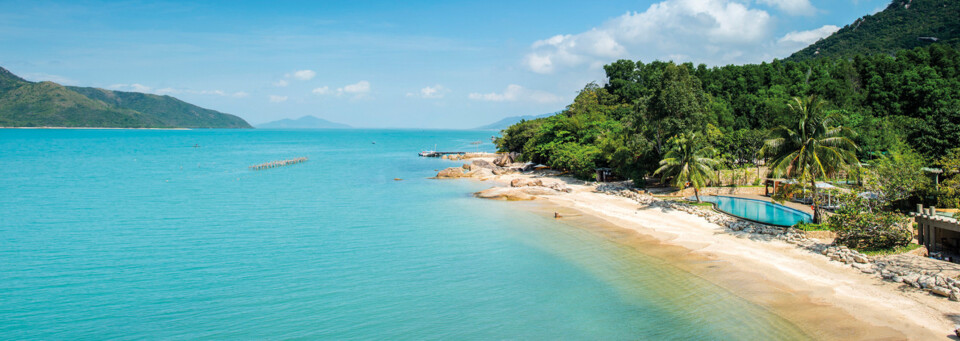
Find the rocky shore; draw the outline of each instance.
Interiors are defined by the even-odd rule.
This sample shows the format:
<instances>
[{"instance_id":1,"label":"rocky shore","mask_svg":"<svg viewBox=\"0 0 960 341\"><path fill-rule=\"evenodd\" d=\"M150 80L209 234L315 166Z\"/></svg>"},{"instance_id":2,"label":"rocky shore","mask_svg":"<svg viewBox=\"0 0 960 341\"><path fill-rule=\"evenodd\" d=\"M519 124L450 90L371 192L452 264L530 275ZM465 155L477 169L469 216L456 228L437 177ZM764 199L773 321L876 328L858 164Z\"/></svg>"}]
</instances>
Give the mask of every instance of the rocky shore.
<instances>
[{"instance_id":1,"label":"rocky shore","mask_svg":"<svg viewBox=\"0 0 960 341\"><path fill-rule=\"evenodd\" d=\"M641 205L676 210L701 217L712 223L725 227L733 234L740 237L748 237L748 235L764 235L793 244L800 248L828 257L832 261L842 263L858 270L864 274L879 277L890 282L906 284L913 288L956 301L960 301L960 279L932 271L920 266L914 266L900 262L891 262L882 257L871 257L849 248L808 238L804 232L795 229L777 227L739 219L726 214L676 201L658 199L637 190L614 185L602 184L597 186L597 191L632 199Z\"/></svg>"}]
</instances>

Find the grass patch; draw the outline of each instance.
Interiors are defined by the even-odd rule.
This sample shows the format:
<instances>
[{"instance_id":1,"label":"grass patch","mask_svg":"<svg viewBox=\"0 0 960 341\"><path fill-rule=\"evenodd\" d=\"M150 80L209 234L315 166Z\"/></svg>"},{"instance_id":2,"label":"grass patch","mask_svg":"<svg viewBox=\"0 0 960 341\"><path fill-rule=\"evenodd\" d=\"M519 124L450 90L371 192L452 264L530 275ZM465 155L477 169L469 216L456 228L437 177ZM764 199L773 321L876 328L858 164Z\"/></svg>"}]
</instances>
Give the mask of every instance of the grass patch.
<instances>
[{"instance_id":1,"label":"grass patch","mask_svg":"<svg viewBox=\"0 0 960 341\"><path fill-rule=\"evenodd\" d=\"M912 243L905 246L900 246L892 248L880 249L868 249L856 250L862 253L869 256L876 256L891 255L900 254L912 251L922 247L918 244L914 244Z\"/></svg>"},{"instance_id":2,"label":"grass patch","mask_svg":"<svg viewBox=\"0 0 960 341\"><path fill-rule=\"evenodd\" d=\"M804 231L833 231L834 229L828 224L824 223L820 224L806 223L798 223L792 227Z\"/></svg>"},{"instance_id":3,"label":"grass patch","mask_svg":"<svg viewBox=\"0 0 960 341\"><path fill-rule=\"evenodd\" d=\"M703 207L712 207L713 205L712 203L706 202L702 202L698 203L695 201L684 200L683 202L690 205L694 206Z\"/></svg>"}]
</instances>

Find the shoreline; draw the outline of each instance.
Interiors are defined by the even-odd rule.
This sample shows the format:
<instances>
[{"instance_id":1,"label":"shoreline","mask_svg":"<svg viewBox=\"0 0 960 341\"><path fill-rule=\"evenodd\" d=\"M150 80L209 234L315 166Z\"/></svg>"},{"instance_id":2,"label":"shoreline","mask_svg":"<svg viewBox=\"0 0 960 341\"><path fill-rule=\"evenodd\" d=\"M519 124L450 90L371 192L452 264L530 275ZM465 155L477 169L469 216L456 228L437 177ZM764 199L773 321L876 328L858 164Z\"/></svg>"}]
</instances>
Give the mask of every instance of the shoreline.
<instances>
[{"instance_id":1,"label":"shoreline","mask_svg":"<svg viewBox=\"0 0 960 341\"><path fill-rule=\"evenodd\" d=\"M563 186L571 191L537 192L531 199L559 212L567 211L602 221L609 225L616 237L607 238L612 242L630 246L639 252L653 256L716 285L789 321L815 339L921 339L946 338L953 334L954 320L960 311L956 303L870 276L850 267L776 239L735 235L721 226L693 214L651 206L645 207L630 199L594 191L587 183L567 178L514 173L485 177L498 187L510 188L512 181L541 180L545 185ZM700 262L677 261L677 256L699 258Z\"/></svg>"}]
</instances>

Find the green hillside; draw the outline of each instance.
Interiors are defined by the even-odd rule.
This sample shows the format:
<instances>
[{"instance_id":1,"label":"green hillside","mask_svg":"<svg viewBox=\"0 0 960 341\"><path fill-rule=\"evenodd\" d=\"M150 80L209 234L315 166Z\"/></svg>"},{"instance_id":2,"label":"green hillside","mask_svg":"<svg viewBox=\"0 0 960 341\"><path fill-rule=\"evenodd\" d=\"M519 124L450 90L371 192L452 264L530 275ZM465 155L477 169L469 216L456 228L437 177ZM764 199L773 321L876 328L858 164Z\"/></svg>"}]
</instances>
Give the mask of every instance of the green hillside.
<instances>
[{"instance_id":1,"label":"green hillside","mask_svg":"<svg viewBox=\"0 0 960 341\"><path fill-rule=\"evenodd\" d=\"M124 92L85 87L67 87L71 90L89 98L105 103L113 107L133 110L145 114L164 126L186 127L221 128L250 128L249 124L239 117L200 107L187 103L173 97L133 92Z\"/></svg>"},{"instance_id":2,"label":"green hillside","mask_svg":"<svg viewBox=\"0 0 960 341\"><path fill-rule=\"evenodd\" d=\"M954 0L894 0L885 10L873 15L867 15L844 27L837 32L791 55L787 60L798 61L819 57L851 57L855 55L893 54L900 50L926 46L934 42L955 47L960 46L960 1Z\"/></svg>"},{"instance_id":3,"label":"green hillside","mask_svg":"<svg viewBox=\"0 0 960 341\"><path fill-rule=\"evenodd\" d=\"M251 128L249 124L239 117L195 106L172 97L138 93L112 91L94 88L67 87L51 82L29 82L0 67L0 126L9 127L39 127L43 126L66 127L168 128Z\"/></svg>"}]
</instances>

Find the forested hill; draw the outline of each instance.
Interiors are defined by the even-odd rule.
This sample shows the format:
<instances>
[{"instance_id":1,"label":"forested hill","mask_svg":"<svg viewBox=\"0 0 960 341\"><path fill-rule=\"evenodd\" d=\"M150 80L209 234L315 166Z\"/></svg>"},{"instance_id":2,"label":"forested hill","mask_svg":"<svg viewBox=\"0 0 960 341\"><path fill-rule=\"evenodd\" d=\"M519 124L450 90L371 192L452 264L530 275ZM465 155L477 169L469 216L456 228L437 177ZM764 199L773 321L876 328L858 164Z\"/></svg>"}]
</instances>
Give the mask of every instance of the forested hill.
<instances>
[{"instance_id":1,"label":"forested hill","mask_svg":"<svg viewBox=\"0 0 960 341\"><path fill-rule=\"evenodd\" d=\"M844 27L830 36L819 41L791 55L787 60L798 61L819 57L851 57L855 55L892 54L899 50L930 45L934 42L955 47L960 46L960 1L954 0L894 0L886 9L873 15L867 15Z\"/></svg>"},{"instance_id":2,"label":"forested hill","mask_svg":"<svg viewBox=\"0 0 960 341\"><path fill-rule=\"evenodd\" d=\"M589 178L596 167L611 167L618 175L639 180L652 173L664 155L670 138L682 134L701 136L726 160L735 164L754 162L766 136L776 126L796 127L800 116L792 105L798 99L817 98L819 109L836 124L854 130L858 156L866 160L893 150L916 152L933 161L960 145L960 49L935 44L928 47L900 51L894 56L883 54L845 58L820 58L798 62L791 61L717 67L656 61L648 63L620 60L604 67L607 77L606 85L589 84L563 112L554 116L518 123L506 129L497 143L501 151L519 152L526 159Z\"/></svg>"},{"instance_id":3,"label":"forested hill","mask_svg":"<svg viewBox=\"0 0 960 341\"><path fill-rule=\"evenodd\" d=\"M107 90L95 88L67 87L51 82L29 82L0 67L0 127L102 127L125 128L252 128L249 124L239 117L196 106L169 96Z\"/></svg>"}]
</instances>

